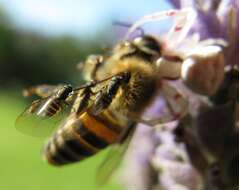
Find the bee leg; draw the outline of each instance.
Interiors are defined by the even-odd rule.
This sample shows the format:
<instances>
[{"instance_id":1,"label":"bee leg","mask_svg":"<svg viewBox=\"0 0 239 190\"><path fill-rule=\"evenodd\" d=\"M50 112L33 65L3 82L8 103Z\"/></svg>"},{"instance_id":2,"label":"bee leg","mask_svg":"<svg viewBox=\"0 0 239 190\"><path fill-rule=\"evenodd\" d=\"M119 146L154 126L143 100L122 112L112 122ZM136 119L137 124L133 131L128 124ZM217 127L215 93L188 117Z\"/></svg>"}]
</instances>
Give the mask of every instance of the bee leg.
<instances>
[{"instance_id":1,"label":"bee leg","mask_svg":"<svg viewBox=\"0 0 239 190\"><path fill-rule=\"evenodd\" d=\"M105 58L101 55L89 55L84 63L79 63L77 66L77 68L83 71L83 75L85 79L85 80L90 81L96 81L97 79L97 73L98 69L102 66L104 59Z\"/></svg>"},{"instance_id":2,"label":"bee leg","mask_svg":"<svg viewBox=\"0 0 239 190\"><path fill-rule=\"evenodd\" d=\"M36 95L42 98L45 98L51 95L55 92L55 90L61 86L63 85L50 85L44 84L42 85L33 86L23 90L23 96L27 97L31 96Z\"/></svg>"},{"instance_id":3,"label":"bee leg","mask_svg":"<svg viewBox=\"0 0 239 190\"><path fill-rule=\"evenodd\" d=\"M130 74L129 72L125 72L114 76L114 77L111 78L105 90L99 92L97 96L94 104L91 110L92 113L96 115L100 113L101 111L105 109L110 105L112 101L119 89L122 85L127 84L130 78Z\"/></svg>"},{"instance_id":4,"label":"bee leg","mask_svg":"<svg viewBox=\"0 0 239 190\"><path fill-rule=\"evenodd\" d=\"M97 80L97 79L96 75L97 77L97 72L98 70L102 65L104 58L103 60L103 56L99 55L96 56L92 59L91 57L91 62L92 60L94 64L94 68L93 68L91 73L90 74L91 78L93 81Z\"/></svg>"}]
</instances>

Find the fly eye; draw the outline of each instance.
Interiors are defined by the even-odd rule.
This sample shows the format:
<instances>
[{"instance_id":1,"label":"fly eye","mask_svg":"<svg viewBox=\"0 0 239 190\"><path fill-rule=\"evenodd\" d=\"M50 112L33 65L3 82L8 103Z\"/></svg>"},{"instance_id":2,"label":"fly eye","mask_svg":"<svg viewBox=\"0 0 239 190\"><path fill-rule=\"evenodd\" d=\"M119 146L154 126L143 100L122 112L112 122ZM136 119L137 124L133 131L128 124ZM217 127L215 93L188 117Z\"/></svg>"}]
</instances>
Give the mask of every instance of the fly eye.
<instances>
[{"instance_id":1,"label":"fly eye","mask_svg":"<svg viewBox=\"0 0 239 190\"><path fill-rule=\"evenodd\" d=\"M71 85L68 85L66 89L67 93L73 92L72 91L73 89Z\"/></svg>"},{"instance_id":2,"label":"fly eye","mask_svg":"<svg viewBox=\"0 0 239 190\"><path fill-rule=\"evenodd\" d=\"M63 87L59 89L56 93L56 96L63 99L66 99L72 91L72 86L70 85L64 85Z\"/></svg>"}]
</instances>

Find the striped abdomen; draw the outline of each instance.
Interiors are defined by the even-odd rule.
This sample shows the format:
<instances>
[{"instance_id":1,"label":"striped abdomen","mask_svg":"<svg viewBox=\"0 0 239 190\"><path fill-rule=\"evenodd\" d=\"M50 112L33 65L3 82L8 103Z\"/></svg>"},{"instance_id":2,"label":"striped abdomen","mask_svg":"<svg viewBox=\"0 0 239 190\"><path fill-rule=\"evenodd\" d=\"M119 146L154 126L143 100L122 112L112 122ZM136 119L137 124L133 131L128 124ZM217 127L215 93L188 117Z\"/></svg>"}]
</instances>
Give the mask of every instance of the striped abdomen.
<instances>
[{"instance_id":1,"label":"striped abdomen","mask_svg":"<svg viewBox=\"0 0 239 190\"><path fill-rule=\"evenodd\" d=\"M61 111L62 107L61 107L62 105L60 100L51 99L51 98L49 99L45 102L44 102L42 106L39 107L37 111L37 115L45 117L47 117L45 116L49 117L53 116L57 114Z\"/></svg>"},{"instance_id":2,"label":"striped abdomen","mask_svg":"<svg viewBox=\"0 0 239 190\"><path fill-rule=\"evenodd\" d=\"M71 115L56 132L46 145L44 151L44 156L48 162L54 165L62 165L75 162L80 161L95 154L109 145L117 141L122 130L122 127L116 124L115 120L106 113L104 113L98 116L93 116L85 112L79 117L75 114Z\"/></svg>"}]
</instances>

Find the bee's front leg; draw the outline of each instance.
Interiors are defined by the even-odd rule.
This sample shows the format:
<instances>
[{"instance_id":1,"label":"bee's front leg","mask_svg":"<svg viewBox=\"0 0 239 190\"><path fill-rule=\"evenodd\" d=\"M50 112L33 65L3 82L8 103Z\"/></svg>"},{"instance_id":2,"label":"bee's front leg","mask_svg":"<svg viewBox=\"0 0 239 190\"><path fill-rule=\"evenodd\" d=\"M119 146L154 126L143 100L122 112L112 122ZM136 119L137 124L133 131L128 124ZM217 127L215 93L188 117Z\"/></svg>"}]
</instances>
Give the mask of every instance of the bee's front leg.
<instances>
[{"instance_id":1,"label":"bee's front leg","mask_svg":"<svg viewBox=\"0 0 239 190\"><path fill-rule=\"evenodd\" d=\"M122 72L124 73L120 73L111 78L111 79L105 89L100 91L99 92L96 97L95 103L94 103L92 107L91 112L96 115L100 113L100 112L108 107L111 103L113 99L117 93L119 89L122 85L127 84L130 78L130 73L128 72Z\"/></svg>"}]
</instances>

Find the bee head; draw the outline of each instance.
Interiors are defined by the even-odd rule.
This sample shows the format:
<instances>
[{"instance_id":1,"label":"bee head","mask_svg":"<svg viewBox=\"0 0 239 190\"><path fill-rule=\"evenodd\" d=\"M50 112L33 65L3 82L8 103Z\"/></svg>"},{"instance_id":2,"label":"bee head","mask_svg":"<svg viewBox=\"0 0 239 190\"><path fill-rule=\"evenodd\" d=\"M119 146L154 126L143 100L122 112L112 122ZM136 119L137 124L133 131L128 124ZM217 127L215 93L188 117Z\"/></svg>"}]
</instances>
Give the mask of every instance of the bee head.
<instances>
[{"instance_id":1,"label":"bee head","mask_svg":"<svg viewBox=\"0 0 239 190\"><path fill-rule=\"evenodd\" d=\"M152 36L148 35L143 35L143 36L135 38L132 43L133 43L133 45L143 53L149 56L160 56L161 54L162 49L160 44L158 40Z\"/></svg>"},{"instance_id":2,"label":"bee head","mask_svg":"<svg viewBox=\"0 0 239 190\"><path fill-rule=\"evenodd\" d=\"M113 51L120 59L125 58L134 57L138 57L143 59L146 60L151 63L152 62L156 59L158 59L161 55L162 48L160 43L157 39L152 36L148 35L142 35L142 36L134 38L131 42L127 40L117 44Z\"/></svg>"}]
</instances>

